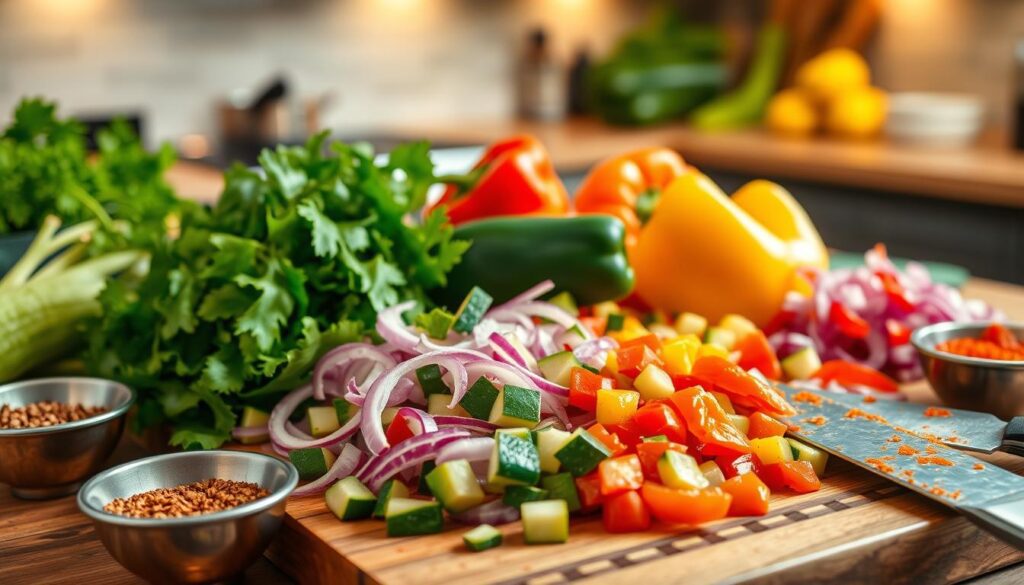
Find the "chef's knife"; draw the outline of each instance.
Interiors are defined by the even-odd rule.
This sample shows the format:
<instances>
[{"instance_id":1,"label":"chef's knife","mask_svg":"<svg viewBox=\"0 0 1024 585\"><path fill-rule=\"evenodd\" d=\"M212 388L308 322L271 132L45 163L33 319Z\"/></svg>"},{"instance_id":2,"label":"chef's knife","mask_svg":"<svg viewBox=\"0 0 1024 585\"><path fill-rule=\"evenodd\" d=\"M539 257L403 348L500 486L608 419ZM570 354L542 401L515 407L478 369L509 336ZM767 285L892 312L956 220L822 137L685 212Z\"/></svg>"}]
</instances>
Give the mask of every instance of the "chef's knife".
<instances>
[{"instance_id":1,"label":"chef's knife","mask_svg":"<svg viewBox=\"0 0 1024 585\"><path fill-rule=\"evenodd\" d=\"M800 390L780 386L798 412L788 421L798 429L790 432L796 437L956 510L1024 551L1024 478L960 451L911 433L900 430L878 412L868 412L863 403L855 404L827 393L811 392L805 396L795 396Z\"/></svg>"},{"instance_id":2,"label":"chef's knife","mask_svg":"<svg viewBox=\"0 0 1024 585\"><path fill-rule=\"evenodd\" d=\"M987 453L992 453L998 450L1024 456L1024 417L1015 417L1007 422L996 417L992 414L947 408L932 410L926 405L890 400L878 400L874 402L865 402L862 395L810 391L871 413L881 415L894 426L905 428L923 436L939 440L952 448ZM787 387L781 387L792 403L793 395L803 390ZM940 416L948 412L950 416Z\"/></svg>"}]
</instances>

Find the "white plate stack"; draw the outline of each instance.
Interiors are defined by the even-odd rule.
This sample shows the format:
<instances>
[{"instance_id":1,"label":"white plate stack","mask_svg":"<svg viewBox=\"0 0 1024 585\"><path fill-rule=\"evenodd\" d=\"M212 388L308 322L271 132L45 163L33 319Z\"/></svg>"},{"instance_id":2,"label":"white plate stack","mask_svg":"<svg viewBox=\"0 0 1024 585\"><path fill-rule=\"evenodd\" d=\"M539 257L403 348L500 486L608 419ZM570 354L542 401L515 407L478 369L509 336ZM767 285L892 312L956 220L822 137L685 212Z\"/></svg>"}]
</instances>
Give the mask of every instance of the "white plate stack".
<instances>
[{"instance_id":1,"label":"white plate stack","mask_svg":"<svg viewBox=\"0 0 1024 585\"><path fill-rule=\"evenodd\" d=\"M889 108L885 127L887 135L893 140L920 145L952 147L967 145L974 141L983 126L984 118L984 107L980 98L966 94L949 94L908 92L889 94Z\"/></svg>"}]
</instances>

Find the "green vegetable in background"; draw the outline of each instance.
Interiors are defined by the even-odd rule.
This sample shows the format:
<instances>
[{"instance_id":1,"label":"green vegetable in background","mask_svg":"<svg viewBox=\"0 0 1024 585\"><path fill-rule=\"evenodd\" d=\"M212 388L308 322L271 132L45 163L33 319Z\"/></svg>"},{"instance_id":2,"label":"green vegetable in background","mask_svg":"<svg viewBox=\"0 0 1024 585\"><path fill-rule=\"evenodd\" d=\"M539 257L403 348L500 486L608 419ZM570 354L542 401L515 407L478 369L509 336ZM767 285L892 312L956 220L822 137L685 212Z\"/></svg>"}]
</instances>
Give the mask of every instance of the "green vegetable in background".
<instances>
[{"instance_id":1,"label":"green vegetable in background","mask_svg":"<svg viewBox=\"0 0 1024 585\"><path fill-rule=\"evenodd\" d=\"M446 276L469 245L453 238L453 230L440 212L432 214L419 223L411 221L434 178L427 143L414 143L394 149L386 164L377 164L366 146L334 143L324 155L326 134L315 136L305 147L280 147L260 155L261 174L236 166L227 173L224 193L212 211L184 216L179 239L153 247L150 271L142 281L116 280L100 295L105 314L94 325L88 362L97 374L124 380L141 391L139 422L144 425L168 421L174 430L170 443L187 448L213 448L227 440L243 404L269 410L281 394L305 382L315 361L329 348L373 334L376 312L403 300L416 299L427 305L426 290L446 284Z\"/></svg>"}]
</instances>

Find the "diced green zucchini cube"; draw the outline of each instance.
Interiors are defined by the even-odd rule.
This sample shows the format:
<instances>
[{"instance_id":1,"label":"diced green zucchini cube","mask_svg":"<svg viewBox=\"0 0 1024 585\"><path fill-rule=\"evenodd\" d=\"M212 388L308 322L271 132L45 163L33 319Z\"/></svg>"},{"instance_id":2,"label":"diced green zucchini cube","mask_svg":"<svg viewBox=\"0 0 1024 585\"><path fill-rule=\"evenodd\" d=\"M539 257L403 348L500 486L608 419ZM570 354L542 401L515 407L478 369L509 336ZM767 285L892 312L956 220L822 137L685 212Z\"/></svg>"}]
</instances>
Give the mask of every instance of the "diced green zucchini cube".
<instances>
[{"instance_id":1,"label":"diced green zucchini cube","mask_svg":"<svg viewBox=\"0 0 1024 585\"><path fill-rule=\"evenodd\" d=\"M585 475L597 467L599 463L612 455L607 447L583 428L578 428L571 435L569 440L556 452L555 456L560 462L562 467L576 477Z\"/></svg>"},{"instance_id":2,"label":"diced green zucchini cube","mask_svg":"<svg viewBox=\"0 0 1024 585\"><path fill-rule=\"evenodd\" d=\"M520 508L522 521L524 543L531 544L563 543L568 540L569 530L569 513L567 504L563 499L528 502L522 504Z\"/></svg>"},{"instance_id":3,"label":"diced green zucchini cube","mask_svg":"<svg viewBox=\"0 0 1024 585\"><path fill-rule=\"evenodd\" d=\"M675 388L671 376L655 364L649 364L644 369L636 378L633 383L634 388L639 392L642 399L646 401L665 399L670 397L675 392Z\"/></svg>"},{"instance_id":4,"label":"diced green zucchini cube","mask_svg":"<svg viewBox=\"0 0 1024 585\"><path fill-rule=\"evenodd\" d=\"M540 419L541 396L539 391L533 389L510 385L505 385L492 406L488 420L496 425L504 427L527 427L532 428Z\"/></svg>"},{"instance_id":5,"label":"diced green zucchini cube","mask_svg":"<svg viewBox=\"0 0 1024 585\"><path fill-rule=\"evenodd\" d=\"M269 421L269 414L263 411L250 406L245 406L243 409L240 424L241 427L254 427L265 426ZM238 439L241 444L253 444L265 442L268 438L268 433L255 436L242 437Z\"/></svg>"},{"instance_id":6,"label":"diced green zucchini cube","mask_svg":"<svg viewBox=\"0 0 1024 585\"><path fill-rule=\"evenodd\" d=\"M625 317L624 315L616 313L607 315L605 332L607 333L621 331L624 325Z\"/></svg>"},{"instance_id":7,"label":"diced green zucchini cube","mask_svg":"<svg viewBox=\"0 0 1024 585\"><path fill-rule=\"evenodd\" d=\"M397 415L399 407L385 407L382 412L381 417L382 425L386 427L391 424L391 423Z\"/></svg>"},{"instance_id":8,"label":"diced green zucchini cube","mask_svg":"<svg viewBox=\"0 0 1024 585\"><path fill-rule=\"evenodd\" d=\"M525 427L512 427L510 428L503 428L495 430L495 435L502 434L506 434L528 441L536 443L534 440L532 431Z\"/></svg>"},{"instance_id":9,"label":"diced green zucchini cube","mask_svg":"<svg viewBox=\"0 0 1024 585\"><path fill-rule=\"evenodd\" d=\"M429 473L436 468L436 463L432 460L428 460L421 464L419 477L418 478L417 493L423 495L431 495L429 487L426 481L426 478Z\"/></svg>"},{"instance_id":10,"label":"diced green zucchini cube","mask_svg":"<svg viewBox=\"0 0 1024 585\"><path fill-rule=\"evenodd\" d=\"M463 459L444 462L428 473L426 477L426 482L430 490L445 509L452 513L459 513L481 504L486 497L480 486L476 476L468 461Z\"/></svg>"},{"instance_id":11,"label":"diced green zucchini cube","mask_svg":"<svg viewBox=\"0 0 1024 585\"><path fill-rule=\"evenodd\" d=\"M422 535L440 533L443 529L443 516L442 507L438 502L405 498L392 498L388 504L385 514L386 532L389 537Z\"/></svg>"},{"instance_id":12,"label":"diced green zucchini cube","mask_svg":"<svg viewBox=\"0 0 1024 585\"><path fill-rule=\"evenodd\" d=\"M744 435L748 435L750 424L750 420L747 416L735 414L725 414L733 426Z\"/></svg>"},{"instance_id":13,"label":"diced green zucchini cube","mask_svg":"<svg viewBox=\"0 0 1024 585\"><path fill-rule=\"evenodd\" d=\"M453 330L460 333L470 333L490 307L494 299L487 293L478 287L474 286L466 296L454 317Z\"/></svg>"},{"instance_id":14,"label":"diced green zucchini cube","mask_svg":"<svg viewBox=\"0 0 1024 585\"><path fill-rule=\"evenodd\" d=\"M303 449L295 449L289 452L289 458L298 471L300 478L306 480L318 478L326 474L337 458L332 452L325 448L305 448Z\"/></svg>"},{"instance_id":15,"label":"diced green zucchini cube","mask_svg":"<svg viewBox=\"0 0 1024 585\"><path fill-rule=\"evenodd\" d=\"M391 479L385 483L378 494L377 503L373 512L373 516L377 518L384 518L388 503L393 498L408 498L410 494L408 487L402 482L396 479Z\"/></svg>"},{"instance_id":16,"label":"diced green zucchini cube","mask_svg":"<svg viewBox=\"0 0 1024 585\"><path fill-rule=\"evenodd\" d=\"M781 366L785 374L791 379L795 379L802 380L811 378L821 367L820 357L814 348L808 346L797 351L784 358L781 362Z\"/></svg>"},{"instance_id":17,"label":"diced green zucchini cube","mask_svg":"<svg viewBox=\"0 0 1024 585\"><path fill-rule=\"evenodd\" d=\"M712 390L711 394L727 414L736 414L735 410L730 398L726 394Z\"/></svg>"},{"instance_id":18,"label":"diced green zucchini cube","mask_svg":"<svg viewBox=\"0 0 1024 585\"><path fill-rule=\"evenodd\" d=\"M715 461L707 461L699 465L701 471L711 488L719 485L725 481L724 475L721 469Z\"/></svg>"},{"instance_id":19,"label":"diced green zucchini cube","mask_svg":"<svg viewBox=\"0 0 1024 585\"><path fill-rule=\"evenodd\" d=\"M556 454L571 438L571 433L551 427L548 427L534 433L535 442L537 446L540 458L541 470L546 473L557 473L561 466L561 462L557 459Z\"/></svg>"},{"instance_id":20,"label":"diced green zucchini cube","mask_svg":"<svg viewBox=\"0 0 1024 585\"><path fill-rule=\"evenodd\" d=\"M571 351L562 351L547 356L537 361L538 366L544 378L556 384L564 386L569 386L571 371L573 367L580 367L580 363Z\"/></svg>"},{"instance_id":21,"label":"diced green zucchini cube","mask_svg":"<svg viewBox=\"0 0 1024 585\"><path fill-rule=\"evenodd\" d=\"M658 473L662 483L668 487L680 489L700 489L708 487L709 483L693 456L667 449L657 462Z\"/></svg>"},{"instance_id":22,"label":"diced green zucchini cube","mask_svg":"<svg viewBox=\"0 0 1024 585\"><path fill-rule=\"evenodd\" d=\"M328 509L337 517L342 520L352 520L369 518L374 511L377 501L372 492L353 476L348 476L338 481L325 491L325 499Z\"/></svg>"},{"instance_id":23,"label":"diced green zucchini cube","mask_svg":"<svg viewBox=\"0 0 1024 585\"><path fill-rule=\"evenodd\" d=\"M706 332L703 341L705 343L718 345L730 351L737 341L736 335L733 331L719 327L709 327Z\"/></svg>"},{"instance_id":24,"label":"diced green zucchini cube","mask_svg":"<svg viewBox=\"0 0 1024 585\"><path fill-rule=\"evenodd\" d=\"M451 394L431 394L427 399L427 410L429 414L436 416L453 416L470 417L470 414L460 404L456 404L454 408L448 408L452 398Z\"/></svg>"},{"instance_id":25,"label":"diced green zucchini cube","mask_svg":"<svg viewBox=\"0 0 1024 585\"><path fill-rule=\"evenodd\" d=\"M335 398L332 402L338 420L341 425L343 425L351 419L360 409L356 406L340 398Z\"/></svg>"},{"instance_id":26,"label":"diced green zucchini cube","mask_svg":"<svg viewBox=\"0 0 1024 585\"><path fill-rule=\"evenodd\" d=\"M442 340L446 339L449 331L453 324L455 319L453 315L447 311L441 308L434 308L430 312L418 314L415 318L413 324L427 334L430 338Z\"/></svg>"},{"instance_id":27,"label":"diced green zucchini cube","mask_svg":"<svg viewBox=\"0 0 1024 585\"><path fill-rule=\"evenodd\" d=\"M540 463L536 446L532 442L507 434L497 434L489 465L488 482L495 485L531 485L536 484L540 476Z\"/></svg>"},{"instance_id":28,"label":"diced green zucchini cube","mask_svg":"<svg viewBox=\"0 0 1024 585\"><path fill-rule=\"evenodd\" d=\"M668 442L668 439L666 435L662 434L663 435L657 435L646 437L642 437L641 440L643 442Z\"/></svg>"},{"instance_id":29,"label":"diced green zucchini cube","mask_svg":"<svg viewBox=\"0 0 1024 585\"><path fill-rule=\"evenodd\" d=\"M524 502L544 500L548 498L548 490L532 486L511 485L506 487L502 500L507 505L514 507L518 507Z\"/></svg>"},{"instance_id":30,"label":"diced green zucchini cube","mask_svg":"<svg viewBox=\"0 0 1024 585\"><path fill-rule=\"evenodd\" d=\"M474 418L483 420L487 420L490 415L492 408L500 393L497 387L486 378L481 375L467 391L458 404Z\"/></svg>"},{"instance_id":31,"label":"diced green zucchini cube","mask_svg":"<svg viewBox=\"0 0 1024 585\"><path fill-rule=\"evenodd\" d=\"M482 524L463 534L463 541L468 550L478 552L499 546L502 544L503 537L501 532L489 524Z\"/></svg>"},{"instance_id":32,"label":"diced green zucchini cube","mask_svg":"<svg viewBox=\"0 0 1024 585\"><path fill-rule=\"evenodd\" d=\"M806 461L811 464L816 474L819 478L824 476L825 470L829 455L824 451L801 442L795 439L787 438L792 450L794 459L798 461Z\"/></svg>"},{"instance_id":33,"label":"diced green zucchini cube","mask_svg":"<svg viewBox=\"0 0 1024 585\"><path fill-rule=\"evenodd\" d=\"M443 379L443 375L440 367L436 364L430 364L416 369L416 376L425 396L429 397L436 394L447 395L451 395L451 390Z\"/></svg>"},{"instance_id":34,"label":"diced green zucchini cube","mask_svg":"<svg viewBox=\"0 0 1024 585\"><path fill-rule=\"evenodd\" d=\"M577 488L572 474L566 472L546 476L541 479L541 487L548 491L550 499L560 499L566 501L569 512L575 512L581 509L581 505L578 494Z\"/></svg>"},{"instance_id":35,"label":"diced green zucchini cube","mask_svg":"<svg viewBox=\"0 0 1024 585\"><path fill-rule=\"evenodd\" d=\"M561 291L549 299L548 302L562 309L571 315L575 317L579 315L578 305L572 294L568 291Z\"/></svg>"},{"instance_id":36,"label":"diced green zucchini cube","mask_svg":"<svg viewBox=\"0 0 1024 585\"><path fill-rule=\"evenodd\" d=\"M340 428L340 423L334 406L315 406L307 409L307 413L310 429L310 434L316 438L327 436Z\"/></svg>"}]
</instances>

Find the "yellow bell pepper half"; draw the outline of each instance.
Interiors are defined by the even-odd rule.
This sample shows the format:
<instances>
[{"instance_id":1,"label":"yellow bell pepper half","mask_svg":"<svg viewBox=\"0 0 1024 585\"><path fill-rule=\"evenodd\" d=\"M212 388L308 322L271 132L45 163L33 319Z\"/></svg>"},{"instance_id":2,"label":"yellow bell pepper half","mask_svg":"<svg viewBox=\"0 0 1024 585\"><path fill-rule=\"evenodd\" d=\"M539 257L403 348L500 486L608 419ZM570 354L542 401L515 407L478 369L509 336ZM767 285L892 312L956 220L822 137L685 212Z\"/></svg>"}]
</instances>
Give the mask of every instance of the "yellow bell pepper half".
<instances>
[{"instance_id":1,"label":"yellow bell pepper half","mask_svg":"<svg viewBox=\"0 0 1024 585\"><path fill-rule=\"evenodd\" d=\"M700 314L715 322L728 313L739 313L763 327L780 308L785 293L793 287L798 267L828 268L828 253L819 235L805 212L785 189L769 181L754 181L744 186L730 199L716 184L699 172L691 172L679 177L664 190L654 212L642 231L631 259L636 275L636 294L651 307L674 312L689 311Z\"/></svg>"}]
</instances>

